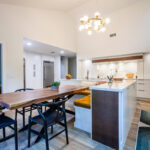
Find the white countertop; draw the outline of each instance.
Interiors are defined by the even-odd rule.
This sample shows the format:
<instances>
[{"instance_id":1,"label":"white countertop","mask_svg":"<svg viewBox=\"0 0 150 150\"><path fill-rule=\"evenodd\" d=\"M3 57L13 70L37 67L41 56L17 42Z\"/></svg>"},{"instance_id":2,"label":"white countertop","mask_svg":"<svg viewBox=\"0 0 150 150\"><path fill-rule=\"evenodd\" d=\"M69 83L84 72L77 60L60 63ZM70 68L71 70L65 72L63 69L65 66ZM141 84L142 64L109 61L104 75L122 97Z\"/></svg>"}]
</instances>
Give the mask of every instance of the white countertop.
<instances>
[{"instance_id":1,"label":"white countertop","mask_svg":"<svg viewBox=\"0 0 150 150\"><path fill-rule=\"evenodd\" d=\"M91 91L92 90L96 90L109 91L119 92L122 91L127 88L131 85L137 81L135 80L124 80L122 81L115 81L111 84L109 84L107 83L95 86L90 86Z\"/></svg>"}]
</instances>

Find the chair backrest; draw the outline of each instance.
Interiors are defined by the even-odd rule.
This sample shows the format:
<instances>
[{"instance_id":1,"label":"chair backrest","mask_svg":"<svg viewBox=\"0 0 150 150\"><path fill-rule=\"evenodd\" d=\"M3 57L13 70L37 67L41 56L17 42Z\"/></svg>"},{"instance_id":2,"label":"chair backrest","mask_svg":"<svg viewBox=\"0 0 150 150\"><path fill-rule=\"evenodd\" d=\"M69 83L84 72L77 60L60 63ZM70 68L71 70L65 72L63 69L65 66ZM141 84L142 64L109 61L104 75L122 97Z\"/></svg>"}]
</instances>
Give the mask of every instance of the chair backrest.
<instances>
[{"instance_id":1,"label":"chair backrest","mask_svg":"<svg viewBox=\"0 0 150 150\"><path fill-rule=\"evenodd\" d=\"M142 110L141 112L141 116L140 121L148 125L150 125L150 112L149 112Z\"/></svg>"},{"instance_id":2,"label":"chair backrest","mask_svg":"<svg viewBox=\"0 0 150 150\"><path fill-rule=\"evenodd\" d=\"M46 121L45 117L44 116L45 111L42 115L41 108L40 110L41 106L45 106L49 108L47 111L48 113L48 111L51 112L55 112L53 111L57 112L57 116L56 116L55 120L59 120L59 117L63 115L65 116L65 102L72 96L68 95L70 96L64 96L63 98L59 98L59 101L57 98L57 101L44 103L36 104L34 104L31 106L30 117L32 117L32 107L36 107L37 110L39 114L44 121Z\"/></svg>"},{"instance_id":3,"label":"chair backrest","mask_svg":"<svg viewBox=\"0 0 150 150\"><path fill-rule=\"evenodd\" d=\"M6 108L0 104L0 117L3 116L4 116L4 112L2 111Z\"/></svg>"},{"instance_id":4,"label":"chair backrest","mask_svg":"<svg viewBox=\"0 0 150 150\"><path fill-rule=\"evenodd\" d=\"M23 89L18 89L14 92L20 92L24 91L35 90L31 88L21 88Z\"/></svg>"}]
</instances>

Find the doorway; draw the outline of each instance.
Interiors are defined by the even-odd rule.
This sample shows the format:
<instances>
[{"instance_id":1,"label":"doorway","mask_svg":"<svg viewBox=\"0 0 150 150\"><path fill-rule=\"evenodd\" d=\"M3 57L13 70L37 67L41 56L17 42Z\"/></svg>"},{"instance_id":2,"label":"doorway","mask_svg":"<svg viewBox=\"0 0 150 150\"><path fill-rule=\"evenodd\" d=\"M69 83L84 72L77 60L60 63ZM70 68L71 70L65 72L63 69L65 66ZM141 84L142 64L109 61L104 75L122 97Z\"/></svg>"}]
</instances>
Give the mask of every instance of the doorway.
<instances>
[{"instance_id":1,"label":"doorway","mask_svg":"<svg viewBox=\"0 0 150 150\"><path fill-rule=\"evenodd\" d=\"M45 88L50 86L53 81L54 83L54 62L47 61L43 61L43 87Z\"/></svg>"}]
</instances>

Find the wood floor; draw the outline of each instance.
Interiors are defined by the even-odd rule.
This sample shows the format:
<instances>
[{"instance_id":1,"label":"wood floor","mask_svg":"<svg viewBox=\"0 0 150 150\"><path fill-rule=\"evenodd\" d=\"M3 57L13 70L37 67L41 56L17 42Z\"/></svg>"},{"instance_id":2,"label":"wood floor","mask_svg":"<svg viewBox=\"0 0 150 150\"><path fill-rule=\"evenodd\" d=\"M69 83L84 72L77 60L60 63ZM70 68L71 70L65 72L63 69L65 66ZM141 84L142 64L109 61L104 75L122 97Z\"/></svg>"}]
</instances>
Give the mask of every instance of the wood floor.
<instances>
[{"instance_id":1,"label":"wood floor","mask_svg":"<svg viewBox=\"0 0 150 150\"><path fill-rule=\"evenodd\" d=\"M137 108L132 122L131 127L129 131L129 132L124 148L124 150L135 150L136 148L138 132L140 119L141 111L137 106Z\"/></svg>"},{"instance_id":2,"label":"wood floor","mask_svg":"<svg viewBox=\"0 0 150 150\"><path fill-rule=\"evenodd\" d=\"M70 115L67 115L68 124L69 140L69 145L66 145L65 142L65 134L63 133L50 141L49 140L49 144L50 150L112 150L112 149L91 139L89 134L85 132L79 130L75 128L74 127L74 116ZM134 150L136 146L136 142L137 138L139 123L141 110L143 110L150 111L150 102L146 101L142 101L138 103L135 115L125 144L124 150ZM38 143L33 145L29 148L27 148L27 141L28 133L29 132L25 131L18 134L19 148L19 150L44 150L45 148L45 142L43 139ZM5 142L1 143L0 144L0 150L14 150L14 138L12 138ZM18 128L21 128L22 126L22 119L20 115L18 118ZM14 118L15 111L10 111L5 114L13 118ZM56 126L54 129L54 134L60 130L61 128L60 126ZM35 142L36 136L32 134L32 136L31 143ZM7 129L7 134L11 134L13 132L9 129ZM40 127L38 126L33 126L38 130L40 130ZM0 129L0 139L2 136L2 132ZM50 131L49 129L49 136L51 136ZM27 118L26 116L26 120L27 122Z\"/></svg>"},{"instance_id":3,"label":"wood floor","mask_svg":"<svg viewBox=\"0 0 150 150\"><path fill-rule=\"evenodd\" d=\"M150 100L146 99L148 100L142 99L138 99L137 102L137 108L133 119L129 133L125 144L124 150L132 150L136 149L138 133L140 122L141 110L147 111L150 112Z\"/></svg>"},{"instance_id":4,"label":"wood floor","mask_svg":"<svg viewBox=\"0 0 150 150\"><path fill-rule=\"evenodd\" d=\"M91 139L89 134L87 133L74 128L73 124L74 122L74 117L71 115L67 115L68 123L69 142L69 145L66 145L65 136L65 134L63 133L50 141L49 140L49 144L50 150L112 150L112 149ZM43 139L36 144L33 145L29 148L27 148L27 141L28 133L29 132L25 131L18 134L19 148L19 150L45 150L45 142ZM12 138L6 141L7 142L0 143L0 150L14 150L14 138ZM22 122L21 117L19 117L18 121L18 125L19 129L22 125ZM54 129L54 134L60 130L61 128L60 126L56 126ZM10 111L6 114L12 117L14 117L14 111ZM32 134L31 144L32 143L33 143L36 138L36 136ZM40 130L40 127L38 126L34 126L34 129ZM7 129L7 134L11 134L11 130ZM2 133L0 130L0 138L2 137ZM50 131L49 129L49 136L51 136Z\"/></svg>"}]
</instances>

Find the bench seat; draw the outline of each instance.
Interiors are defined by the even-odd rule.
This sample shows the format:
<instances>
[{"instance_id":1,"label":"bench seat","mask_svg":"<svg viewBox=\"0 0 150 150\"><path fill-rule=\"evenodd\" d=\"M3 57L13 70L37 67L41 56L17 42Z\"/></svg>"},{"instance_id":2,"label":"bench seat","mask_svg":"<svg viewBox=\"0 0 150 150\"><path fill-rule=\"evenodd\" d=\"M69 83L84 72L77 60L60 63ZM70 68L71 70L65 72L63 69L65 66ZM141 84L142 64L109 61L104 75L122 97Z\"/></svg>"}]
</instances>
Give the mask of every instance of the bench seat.
<instances>
[{"instance_id":1,"label":"bench seat","mask_svg":"<svg viewBox=\"0 0 150 150\"><path fill-rule=\"evenodd\" d=\"M74 127L75 127L81 130L85 131L89 133L91 133L92 128L92 124L91 119L92 121L91 110L91 95L87 95L89 96L86 96L80 99L74 101L75 113L75 120Z\"/></svg>"},{"instance_id":2,"label":"bench seat","mask_svg":"<svg viewBox=\"0 0 150 150\"><path fill-rule=\"evenodd\" d=\"M80 99L74 101L74 105L80 107L86 108L90 109L91 107L91 95L87 95L89 96L86 96Z\"/></svg>"},{"instance_id":3,"label":"bench seat","mask_svg":"<svg viewBox=\"0 0 150 150\"><path fill-rule=\"evenodd\" d=\"M89 90L83 90L81 91L77 94L86 95L90 95L91 93L91 91Z\"/></svg>"}]
</instances>

